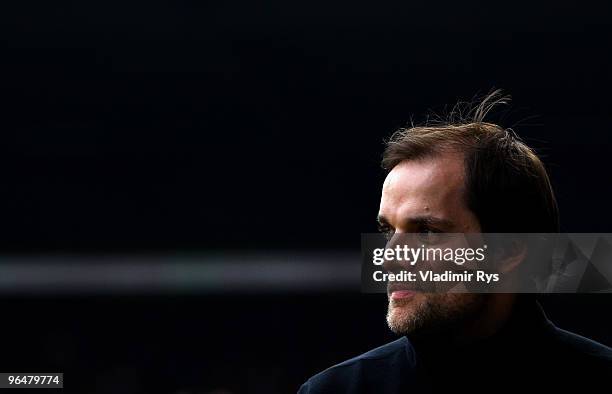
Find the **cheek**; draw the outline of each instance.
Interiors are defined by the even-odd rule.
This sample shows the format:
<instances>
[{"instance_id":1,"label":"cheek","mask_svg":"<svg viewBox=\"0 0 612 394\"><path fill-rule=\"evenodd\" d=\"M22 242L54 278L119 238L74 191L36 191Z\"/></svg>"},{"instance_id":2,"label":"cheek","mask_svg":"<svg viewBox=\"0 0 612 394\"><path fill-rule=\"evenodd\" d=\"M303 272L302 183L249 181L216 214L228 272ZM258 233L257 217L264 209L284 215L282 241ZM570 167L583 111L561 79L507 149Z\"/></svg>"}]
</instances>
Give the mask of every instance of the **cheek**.
<instances>
[{"instance_id":1,"label":"cheek","mask_svg":"<svg viewBox=\"0 0 612 394\"><path fill-rule=\"evenodd\" d=\"M440 309L443 309L449 312L454 311L461 311L465 310L468 306L472 305L477 299L479 295L468 293L456 293L452 294L439 294L439 298L435 301L440 305Z\"/></svg>"}]
</instances>

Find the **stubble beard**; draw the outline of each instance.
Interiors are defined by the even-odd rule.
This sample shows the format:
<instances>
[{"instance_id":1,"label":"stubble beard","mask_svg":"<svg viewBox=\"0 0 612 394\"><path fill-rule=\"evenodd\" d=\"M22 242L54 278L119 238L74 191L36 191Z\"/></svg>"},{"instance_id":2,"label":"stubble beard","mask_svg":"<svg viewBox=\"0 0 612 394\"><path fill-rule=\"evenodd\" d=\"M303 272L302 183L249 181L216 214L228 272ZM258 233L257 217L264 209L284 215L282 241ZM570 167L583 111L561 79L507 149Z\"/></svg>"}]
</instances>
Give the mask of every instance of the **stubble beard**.
<instances>
[{"instance_id":1,"label":"stubble beard","mask_svg":"<svg viewBox=\"0 0 612 394\"><path fill-rule=\"evenodd\" d=\"M387 322L389 327L395 334L419 337L427 337L444 334L479 313L484 303L482 296L477 294L448 294L418 293L414 298L407 300L389 300L387 315Z\"/></svg>"}]
</instances>

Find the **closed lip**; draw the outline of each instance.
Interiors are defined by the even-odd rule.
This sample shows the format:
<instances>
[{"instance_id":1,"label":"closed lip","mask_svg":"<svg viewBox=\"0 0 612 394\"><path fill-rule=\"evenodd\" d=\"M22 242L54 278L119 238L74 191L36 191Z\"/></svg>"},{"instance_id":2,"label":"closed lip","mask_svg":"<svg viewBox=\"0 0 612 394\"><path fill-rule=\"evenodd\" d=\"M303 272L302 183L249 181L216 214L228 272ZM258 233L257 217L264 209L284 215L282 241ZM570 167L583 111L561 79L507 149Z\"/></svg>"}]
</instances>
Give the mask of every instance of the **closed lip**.
<instances>
[{"instance_id":1,"label":"closed lip","mask_svg":"<svg viewBox=\"0 0 612 394\"><path fill-rule=\"evenodd\" d=\"M419 291L413 286L408 285L405 283L389 283L387 287L387 294L390 296L393 292L400 291L415 293Z\"/></svg>"}]
</instances>

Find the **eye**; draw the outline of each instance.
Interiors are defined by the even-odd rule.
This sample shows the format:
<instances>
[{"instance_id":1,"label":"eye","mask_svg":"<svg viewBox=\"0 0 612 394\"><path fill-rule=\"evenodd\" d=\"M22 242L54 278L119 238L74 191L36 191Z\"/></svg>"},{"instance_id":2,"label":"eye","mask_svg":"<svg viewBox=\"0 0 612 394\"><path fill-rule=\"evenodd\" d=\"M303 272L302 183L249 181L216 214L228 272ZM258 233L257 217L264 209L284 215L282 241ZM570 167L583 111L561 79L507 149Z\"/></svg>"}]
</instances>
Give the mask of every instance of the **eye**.
<instances>
[{"instance_id":1,"label":"eye","mask_svg":"<svg viewBox=\"0 0 612 394\"><path fill-rule=\"evenodd\" d=\"M417 237L418 237L419 241L425 244L434 244L440 242L442 235L442 231L426 225L422 225L424 226L420 226L416 233Z\"/></svg>"},{"instance_id":2,"label":"eye","mask_svg":"<svg viewBox=\"0 0 612 394\"><path fill-rule=\"evenodd\" d=\"M389 241L395 232L395 229L388 225L389 224L382 223L378 223L378 231L383 234L384 234L388 242Z\"/></svg>"}]
</instances>

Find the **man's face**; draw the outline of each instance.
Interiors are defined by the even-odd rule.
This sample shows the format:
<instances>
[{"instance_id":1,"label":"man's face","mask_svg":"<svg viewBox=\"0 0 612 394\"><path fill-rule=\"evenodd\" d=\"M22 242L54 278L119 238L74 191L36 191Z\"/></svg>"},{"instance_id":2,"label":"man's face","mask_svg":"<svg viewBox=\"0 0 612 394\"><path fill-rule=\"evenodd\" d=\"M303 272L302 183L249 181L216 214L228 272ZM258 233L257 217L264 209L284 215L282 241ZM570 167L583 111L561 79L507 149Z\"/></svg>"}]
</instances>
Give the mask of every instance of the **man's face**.
<instances>
[{"instance_id":1,"label":"man's face","mask_svg":"<svg viewBox=\"0 0 612 394\"><path fill-rule=\"evenodd\" d=\"M413 161L404 161L392 169L384 181L380 206L379 219L382 230L393 234L438 232L459 233L469 233L480 232L479 222L475 215L467 208L465 200L465 182L464 159L462 154L449 152L440 155ZM389 326L395 333L402 334L412 333L425 334L443 330L477 313L483 305L483 296L477 294L461 293L428 293L405 291L388 291L389 302L387 320Z\"/></svg>"}]
</instances>

